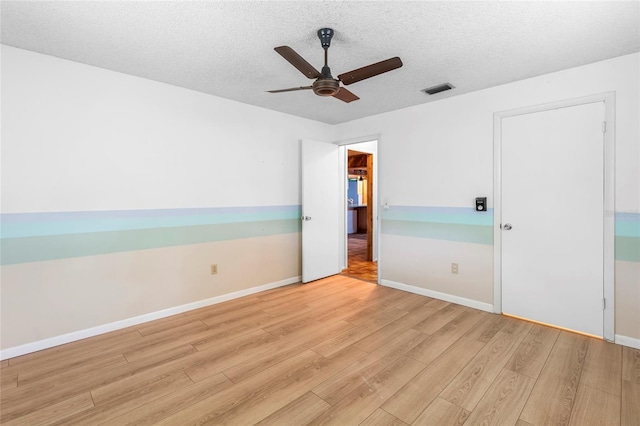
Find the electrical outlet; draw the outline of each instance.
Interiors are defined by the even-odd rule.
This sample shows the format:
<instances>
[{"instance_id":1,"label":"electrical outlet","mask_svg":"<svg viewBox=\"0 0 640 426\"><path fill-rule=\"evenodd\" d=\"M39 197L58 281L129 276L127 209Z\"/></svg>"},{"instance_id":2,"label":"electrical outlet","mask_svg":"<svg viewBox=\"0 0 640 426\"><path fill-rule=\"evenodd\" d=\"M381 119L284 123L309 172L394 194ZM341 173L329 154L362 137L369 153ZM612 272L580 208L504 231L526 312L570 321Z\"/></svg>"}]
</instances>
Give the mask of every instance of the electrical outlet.
<instances>
[{"instance_id":1,"label":"electrical outlet","mask_svg":"<svg viewBox=\"0 0 640 426\"><path fill-rule=\"evenodd\" d=\"M214 275L218 273L218 265L216 264L212 264L211 267L211 275Z\"/></svg>"},{"instance_id":2,"label":"electrical outlet","mask_svg":"<svg viewBox=\"0 0 640 426\"><path fill-rule=\"evenodd\" d=\"M454 274L458 274L458 264L456 263L451 263L451 273Z\"/></svg>"}]
</instances>

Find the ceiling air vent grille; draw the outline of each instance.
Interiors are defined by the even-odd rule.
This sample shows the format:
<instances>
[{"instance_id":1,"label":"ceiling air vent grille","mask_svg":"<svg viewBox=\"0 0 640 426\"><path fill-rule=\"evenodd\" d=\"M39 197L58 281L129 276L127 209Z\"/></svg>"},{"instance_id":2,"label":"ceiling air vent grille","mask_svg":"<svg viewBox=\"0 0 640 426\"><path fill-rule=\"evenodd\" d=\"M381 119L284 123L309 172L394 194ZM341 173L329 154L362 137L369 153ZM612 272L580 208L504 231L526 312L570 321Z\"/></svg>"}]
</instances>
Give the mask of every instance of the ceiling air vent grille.
<instances>
[{"instance_id":1,"label":"ceiling air vent grille","mask_svg":"<svg viewBox=\"0 0 640 426\"><path fill-rule=\"evenodd\" d=\"M449 83L444 83L428 88L422 90L422 91L430 95L434 95L434 94L449 90L455 87Z\"/></svg>"}]
</instances>

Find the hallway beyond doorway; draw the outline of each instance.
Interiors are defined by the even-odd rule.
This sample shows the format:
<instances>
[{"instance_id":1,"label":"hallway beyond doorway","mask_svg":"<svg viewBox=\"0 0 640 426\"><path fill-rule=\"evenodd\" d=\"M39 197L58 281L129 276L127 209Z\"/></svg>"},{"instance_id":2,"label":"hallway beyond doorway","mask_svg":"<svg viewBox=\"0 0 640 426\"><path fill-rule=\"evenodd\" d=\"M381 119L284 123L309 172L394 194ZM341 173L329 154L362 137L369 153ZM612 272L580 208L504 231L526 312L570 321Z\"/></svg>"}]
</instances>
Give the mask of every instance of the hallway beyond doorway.
<instances>
[{"instance_id":1,"label":"hallway beyond doorway","mask_svg":"<svg viewBox=\"0 0 640 426\"><path fill-rule=\"evenodd\" d=\"M348 268L344 270L340 274L347 276L374 283L377 283L377 262L367 261L367 233L356 233L348 235Z\"/></svg>"}]
</instances>

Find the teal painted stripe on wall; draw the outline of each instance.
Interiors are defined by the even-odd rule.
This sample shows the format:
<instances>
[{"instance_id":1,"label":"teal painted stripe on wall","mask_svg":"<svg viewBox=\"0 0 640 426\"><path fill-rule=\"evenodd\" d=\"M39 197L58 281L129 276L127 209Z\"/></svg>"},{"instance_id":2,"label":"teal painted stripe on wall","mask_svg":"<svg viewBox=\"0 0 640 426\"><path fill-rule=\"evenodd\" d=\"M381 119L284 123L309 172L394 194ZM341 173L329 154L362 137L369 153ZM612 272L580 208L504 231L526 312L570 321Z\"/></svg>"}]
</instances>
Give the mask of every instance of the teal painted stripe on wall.
<instances>
[{"instance_id":1,"label":"teal painted stripe on wall","mask_svg":"<svg viewBox=\"0 0 640 426\"><path fill-rule=\"evenodd\" d=\"M382 233L405 236L490 245L493 245L493 208L485 212L478 212L472 207L441 207L419 206L393 206L388 209L383 210L382 216L383 220L381 229Z\"/></svg>"},{"instance_id":2,"label":"teal painted stripe on wall","mask_svg":"<svg viewBox=\"0 0 640 426\"><path fill-rule=\"evenodd\" d=\"M298 204L288 206L270 206L180 209L132 210L20 213L4 214L0 215L1 226L0 231L0 238L13 238L98 232L106 232L124 230L166 228L189 226L297 219L301 216L301 208Z\"/></svg>"},{"instance_id":3,"label":"teal painted stripe on wall","mask_svg":"<svg viewBox=\"0 0 640 426\"><path fill-rule=\"evenodd\" d=\"M424 238L491 245L493 244L493 227L491 226L450 223L438 223L410 221L382 220L382 233L403 236Z\"/></svg>"},{"instance_id":4,"label":"teal painted stripe on wall","mask_svg":"<svg viewBox=\"0 0 640 426\"><path fill-rule=\"evenodd\" d=\"M615 227L615 236L633 237L640 238L640 223L624 222L616 222Z\"/></svg>"},{"instance_id":5,"label":"teal painted stripe on wall","mask_svg":"<svg viewBox=\"0 0 640 426\"><path fill-rule=\"evenodd\" d=\"M633 237L640 238L640 214L633 212L617 212L615 216L615 236Z\"/></svg>"},{"instance_id":6,"label":"teal painted stripe on wall","mask_svg":"<svg viewBox=\"0 0 640 426\"><path fill-rule=\"evenodd\" d=\"M388 209L382 210L382 216L383 220L422 222L441 223L473 225L493 226L493 209L489 209L484 212L478 212L472 207L440 207L418 206L393 206Z\"/></svg>"},{"instance_id":7,"label":"teal painted stripe on wall","mask_svg":"<svg viewBox=\"0 0 640 426\"><path fill-rule=\"evenodd\" d=\"M88 256L130 251L231 240L301 232L301 221L297 218L286 220L264 221L161 228L128 230L77 234L51 235L19 238L9 238L1 240L1 263L4 265Z\"/></svg>"}]
</instances>

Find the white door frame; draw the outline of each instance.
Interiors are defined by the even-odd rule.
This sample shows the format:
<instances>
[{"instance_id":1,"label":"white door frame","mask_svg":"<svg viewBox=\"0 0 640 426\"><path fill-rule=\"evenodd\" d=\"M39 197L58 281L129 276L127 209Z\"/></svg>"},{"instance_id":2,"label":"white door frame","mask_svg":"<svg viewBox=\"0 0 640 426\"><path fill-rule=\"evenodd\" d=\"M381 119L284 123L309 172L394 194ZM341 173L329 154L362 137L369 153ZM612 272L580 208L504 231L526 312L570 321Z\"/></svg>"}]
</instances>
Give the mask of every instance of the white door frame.
<instances>
[{"instance_id":1,"label":"white door frame","mask_svg":"<svg viewBox=\"0 0 640 426\"><path fill-rule=\"evenodd\" d=\"M604 312L604 324L603 337L609 341L614 341L615 335L615 301L614 297L615 237L614 231L615 221L614 215L615 207L614 201L615 185L615 91L598 94L540 105L526 107L494 113L494 264L494 313L502 313L501 239L502 235L501 225L502 189L501 181L502 177L501 159L502 149L502 119L514 116L604 101L606 129L604 133L604 240L604 285L603 296L606 301Z\"/></svg>"},{"instance_id":2,"label":"white door frame","mask_svg":"<svg viewBox=\"0 0 640 426\"><path fill-rule=\"evenodd\" d=\"M344 247L342 255L344 265L346 268L348 257L347 211L347 191L346 187L347 175L347 155L348 145L377 141L377 148L374 157L374 171L373 175L374 181L374 205L372 206L374 219L374 236L373 259L377 261L377 283L380 284L381 277L380 244L380 227L381 221L379 215L379 204L380 182L378 170L380 166L380 134L373 134L375 135L364 136L333 142L344 150L340 153L343 164L344 175L342 181L345 186L343 191L345 195L342 198L342 207L344 222L342 235L344 243Z\"/></svg>"}]
</instances>

